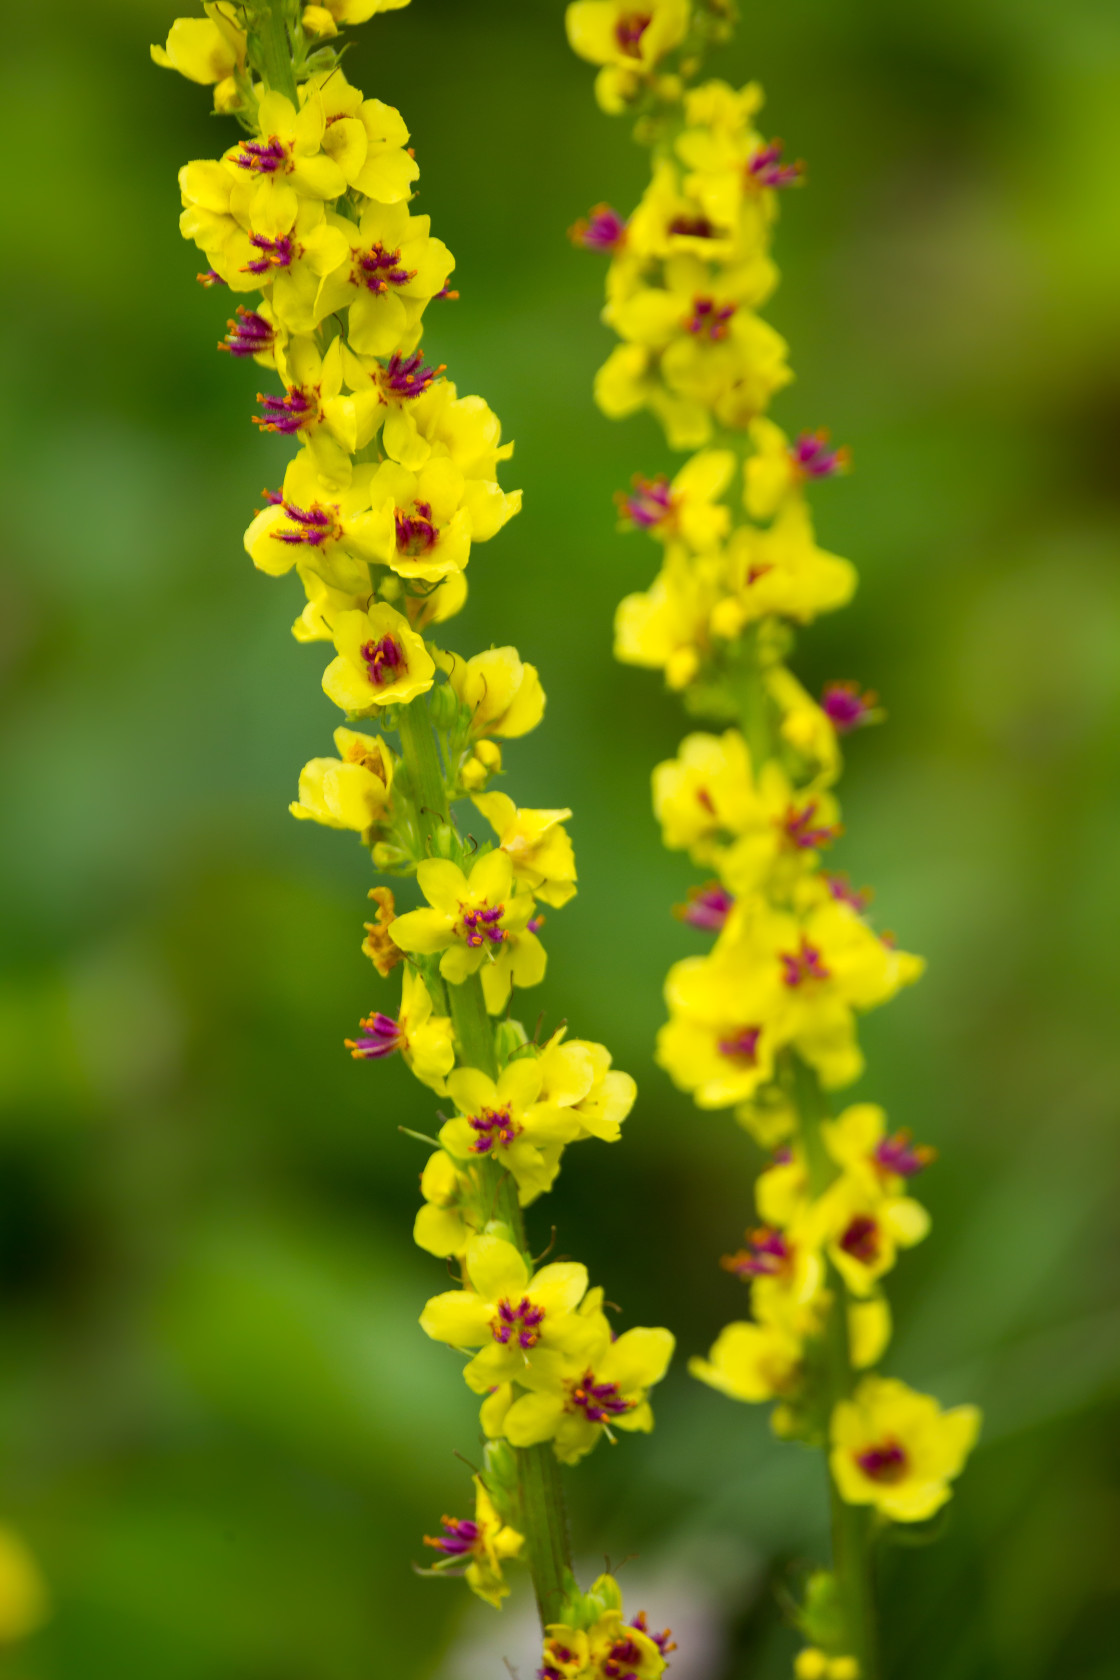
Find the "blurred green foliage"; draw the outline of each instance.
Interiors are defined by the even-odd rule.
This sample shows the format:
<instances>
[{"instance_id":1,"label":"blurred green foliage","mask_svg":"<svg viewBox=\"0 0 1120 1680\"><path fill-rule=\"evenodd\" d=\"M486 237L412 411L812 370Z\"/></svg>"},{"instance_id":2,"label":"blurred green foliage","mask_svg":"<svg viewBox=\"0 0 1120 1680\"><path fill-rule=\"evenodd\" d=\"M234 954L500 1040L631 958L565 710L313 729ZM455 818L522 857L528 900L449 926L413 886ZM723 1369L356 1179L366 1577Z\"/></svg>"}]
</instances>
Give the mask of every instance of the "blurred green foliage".
<instances>
[{"instance_id":1,"label":"blurred green foliage","mask_svg":"<svg viewBox=\"0 0 1120 1680\"><path fill-rule=\"evenodd\" d=\"M4 691L0 1021L0 1516L25 1532L50 1579L55 1617L2 1671L21 1680L425 1680L473 1616L460 1587L417 1580L407 1567L442 1510L463 1509L478 1425L452 1356L422 1338L414 1317L443 1272L409 1243L422 1152L396 1126L431 1127L430 1101L400 1070L351 1063L340 1040L384 992L358 949L369 869L356 843L286 817L300 764L323 749L335 716L319 690L320 654L289 639L294 589L253 574L239 542L261 484L279 482L283 452L247 424L258 374L212 353L228 300L193 284L198 258L177 236L177 166L227 143L204 93L147 63L173 12L155 0L63 0L9 22L0 74L6 158L1 675ZM862 567L857 603L804 638L798 666L811 681L855 675L885 695L889 727L851 743L841 867L877 886L879 917L931 960L923 986L868 1023L866 1094L942 1152L927 1184L936 1231L891 1280L899 1330L888 1368L952 1401L978 1398L988 1426L938 1545L887 1556L882 1594L891 1680L1102 1680L1120 1674L1114 1596L1120 1581L1117 1253L1118 609L1120 22L1112 0L947 0L937 4L751 4L720 72L767 85L767 125L810 162L810 189L785 200L773 321L790 337L798 378L775 412L790 429L826 424L855 450L856 473L818 497L822 539ZM423 169L421 206L457 254L461 302L431 308L428 344L464 390L486 394L519 444L505 482L525 486L525 514L471 564L471 603L450 639L465 650L510 640L540 666L551 702L543 729L507 753L520 802L573 805L582 893L548 928L550 975L523 1010L607 1041L642 1089L621 1146L573 1150L536 1234L585 1259L632 1323L670 1323L686 1356L741 1310L740 1286L715 1264L748 1221L752 1147L727 1118L698 1115L650 1064L662 972L690 941L668 914L690 871L661 850L648 807L648 772L685 728L655 676L611 664L613 603L652 573L652 549L614 532L611 491L670 462L650 423L608 424L590 405L590 379L610 340L597 322L601 268L566 245L564 228L598 198L632 206L644 157L591 103L591 74L565 48L559 0L417 0L355 34L350 76L405 111ZM820 1460L769 1440L764 1418L688 1381L681 1358L661 1397L656 1435L604 1448L569 1482L580 1554L634 1549L696 1624L692 1680L780 1680L794 1648L779 1602L824 1544ZM504 1673L498 1656L448 1660L454 1680Z\"/></svg>"}]
</instances>

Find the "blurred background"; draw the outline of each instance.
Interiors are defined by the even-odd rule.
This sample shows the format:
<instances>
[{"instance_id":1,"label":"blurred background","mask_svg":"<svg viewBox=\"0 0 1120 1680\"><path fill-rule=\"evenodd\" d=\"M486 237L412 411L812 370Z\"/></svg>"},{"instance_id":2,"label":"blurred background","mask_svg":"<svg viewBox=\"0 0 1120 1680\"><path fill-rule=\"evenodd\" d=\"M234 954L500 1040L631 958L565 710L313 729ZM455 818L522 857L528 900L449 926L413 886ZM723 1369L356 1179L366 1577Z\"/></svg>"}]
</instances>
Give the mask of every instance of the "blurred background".
<instances>
[{"instance_id":1,"label":"blurred background","mask_svg":"<svg viewBox=\"0 0 1120 1680\"><path fill-rule=\"evenodd\" d=\"M260 372L213 353L229 300L194 284L199 256L178 239L176 169L229 143L205 92L148 63L175 13L169 0L62 0L8 28L1 70L5 157L3 505L0 1076L0 1519L25 1535L49 1581L53 1618L0 1666L18 1680L467 1680L533 1673L532 1638L517 1601L501 1616L409 1571L443 1510L464 1514L477 1415L449 1357L414 1322L443 1269L409 1242L424 1150L396 1128L430 1129L433 1102L397 1068L352 1063L341 1041L387 995L359 950L369 866L354 838L291 822L284 807L337 719L319 688L322 654L289 638L296 586L253 574L240 533L286 454L248 424ZM936 1230L890 1279L899 1328L888 1369L950 1401L980 1400L987 1428L937 1546L888 1552L882 1581L888 1680L1103 1680L1120 1674L1115 1596L1120 1585L1117 1035L1120 434L1120 18L1110 0L787 1L746 9L738 41L712 68L767 86L764 127L810 163L810 189L784 199L773 322L789 336L798 377L774 411L790 430L828 425L857 470L818 495L821 540L862 568L855 605L803 637L798 667L810 683L853 676L883 693L890 724L850 743L840 867L876 887L879 920L931 963L922 985L867 1022L865 1096L942 1153L925 1186ZM543 728L508 751L509 788L523 804L572 804L582 890L548 925L549 978L522 1008L607 1042L642 1090L620 1146L576 1149L534 1230L587 1261L631 1323L669 1323L681 1343L652 1437L604 1447L567 1482L584 1569L622 1560L626 1598L680 1638L675 1680L780 1680L796 1647L781 1604L825 1545L820 1458L770 1441L765 1417L690 1382L683 1364L744 1308L741 1286L717 1267L749 1221L753 1147L728 1117L699 1115L650 1063L664 970L693 940L669 915L692 873L662 850L648 807L648 773L684 730L657 677L610 661L613 604L652 575L653 548L615 533L611 491L671 463L651 421L608 424L590 404L591 375L611 342L598 320L602 269L566 243L565 228L600 198L629 210L643 185L644 155L592 103L590 70L567 53L560 0L420 0L355 33L350 77L404 110L423 169L421 206L458 256L459 304L431 309L427 345L464 390L485 394L519 444L505 482L525 487L525 514L475 558L455 646L513 642L541 668L550 703Z\"/></svg>"}]
</instances>

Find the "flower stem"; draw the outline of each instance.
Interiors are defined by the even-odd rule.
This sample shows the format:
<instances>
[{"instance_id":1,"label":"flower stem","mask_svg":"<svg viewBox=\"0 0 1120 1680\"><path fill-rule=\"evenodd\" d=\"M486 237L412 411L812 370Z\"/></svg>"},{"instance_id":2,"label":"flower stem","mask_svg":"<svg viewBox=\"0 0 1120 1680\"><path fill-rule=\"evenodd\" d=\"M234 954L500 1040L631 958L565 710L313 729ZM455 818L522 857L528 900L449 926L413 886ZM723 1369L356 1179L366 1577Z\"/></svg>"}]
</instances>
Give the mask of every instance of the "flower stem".
<instances>
[{"instance_id":1,"label":"flower stem","mask_svg":"<svg viewBox=\"0 0 1120 1680\"><path fill-rule=\"evenodd\" d=\"M542 1631L551 1623L561 1620L563 1603L570 1585L571 1571L566 1515L557 1462L549 1442L517 1450L522 1527L526 1537L527 1559L532 1576Z\"/></svg>"},{"instance_id":2,"label":"flower stem","mask_svg":"<svg viewBox=\"0 0 1120 1680\"><path fill-rule=\"evenodd\" d=\"M773 751L770 709L764 682L758 643L758 626L752 625L744 630L738 657L729 673L729 681L738 700L742 732L750 753L755 776Z\"/></svg>"},{"instance_id":3,"label":"flower stem","mask_svg":"<svg viewBox=\"0 0 1120 1680\"><path fill-rule=\"evenodd\" d=\"M422 694L406 706L401 706L396 719L403 756L411 777L420 828L429 847L437 828L449 821L446 791L426 698ZM480 1061L473 1064L490 1073L490 1067Z\"/></svg>"},{"instance_id":4,"label":"flower stem","mask_svg":"<svg viewBox=\"0 0 1120 1680\"><path fill-rule=\"evenodd\" d=\"M860 1680L878 1680L878 1658L869 1510L844 1502L829 1472L833 1565L851 1654L859 1661ZM816 1072L794 1057L795 1089L800 1131L808 1172L810 1193L815 1199L826 1190L838 1173L825 1148L819 1124L828 1117L827 1106ZM851 1394L854 1381L848 1330L849 1292L834 1268L829 1267L829 1284L833 1298L825 1320L823 1336L827 1412L830 1419L836 1405Z\"/></svg>"},{"instance_id":5,"label":"flower stem","mask_svg":"<svg viewBox=\"0 0 1120 1680\"><path fill-rule=\"evenodd\" d=\"M285 95L298 110L298 96L293 64L291 27L301 28L297 18L293 20L290 0L266 0L266 4L249 35L249 59L259 71L268 89Z\"/></svg>"}]
</instances>

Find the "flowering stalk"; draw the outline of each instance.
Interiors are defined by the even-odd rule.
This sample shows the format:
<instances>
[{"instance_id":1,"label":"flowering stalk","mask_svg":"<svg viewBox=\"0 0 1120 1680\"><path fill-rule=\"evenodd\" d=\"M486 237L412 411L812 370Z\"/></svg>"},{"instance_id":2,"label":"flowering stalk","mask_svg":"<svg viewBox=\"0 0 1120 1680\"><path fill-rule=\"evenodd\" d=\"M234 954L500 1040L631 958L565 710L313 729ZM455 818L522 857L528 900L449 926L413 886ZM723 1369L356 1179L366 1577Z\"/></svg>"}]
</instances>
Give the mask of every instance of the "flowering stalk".
<instances>
[{"instance_id":1,"label":"flowering stalk","mask_svg":"<svg viewBox=\"0 0 1120 1680\"><path fill-rule=\"evenodd\" d=\"M646 1680L663 1672L669 1636L651 1637L641 1618L626 1623L616 1584L606 1575L584 1594L572 1574L558 1464L576 1464L604 1435L652 1428L648 1391L664 1375L674 1344L667 1330L636 1328L615 1336L584 1266L562 1259L537 1268L522 1211L553 1186L566 1145L587 1138L616 1142L636 1091L601 1044L566 1037L564 1025L540 1044L507 1012L513 990L538 984L546 969L540 905L561 908L577 891L567 809L525 810L491 785L503 769L498 739L524 736L540 722L546 701L536 670L508 646L462 658L431 638L464 605L469 555L520 510L520 493L501 490L497 469L513 452L481 397L462 396L420 350L426 308L449 300L453 255L409 207L418 170L400 113L348 83L331 42L338 29L408 0L332 0L300 9L294 0L223 0L175 24L155 60L215 89L215 108L236 117L247 133L218 159L188 163L181 172L183 233L205 253L203 282L243 296L220 349L278 374L281 392L259 395L261 429L291 437L297 452L244 536L253 564L273 577L295 571L307 599L292 629L298 641L332 645L321 685L346 718L333 737L337 755L315 758L301 770L294 816L358 834L381 874L416 881L422 903L400 914L387 885L371 890L378 909L363 946L383 980L399 970L400 1004L367 1017L349 1049L372 1063L396 1054L452 1111L423 1170L415 1242L451 1265L460 1285L429 1300L419 1320L426 1334L469 1356L463 1375L482 1400L483 1462L474 1479L474 1516L444 1519L431 1573L462 1573L473 1592L500 1608L510 1560L528 1562L542 1619L545 1680ZM479 844L470 830L480 817L494 835Z\"/></svg>"},{"instance_id":2,"label":"flowering stalk","mask_svg":"<svg viewBox=\"0 0 1120 1680\"><path fill-rule=\"evenodd\" d=\"M624 530L642 530L663 548L662 566L649 589L620 602L614 651L623 662L660 669L692 715L716 721L721 733L693 732L653 775L654 805L666 843L715 876L691 890L679 918L716 939L708 955L687 957L671 968L656 1059L702 1109L728 1109L771 1159L754 1186L759 1222L722 1264L749 1288L752 1316L729 1324L691 1373L740 1402L775 1401L774 1432L827 1449L832 1523L832 1568L811 1575L796 1619L807 1642L794 1663L800 1680L875 1680L878 1664L872 1572L874 1544L895 1523L924 1522L943 1506L980 1428L975 1407L947 1411L899 1381L872 1373L887 1349L892 1325L881 1281L902 1249L926 1236L929 1216L908 1189L934 1153L889 1130L882 1109L862 1101L832 1117L828 1097L863 1073L856 1018L917 978L924 965L870 925L867 895L823 867L823 855L843 833L835 794L842 737L882 717L876 697L848 681L829 684L816 702L787 666L794 628L847 603L857 582L853 566L817 546L807 496L813 484L843 474L849 458L818 430L790 442L765 411L790 378L785 341L757 314L778 281L770 249L780 192L803 185L805 169L755 128L762 90L697 79L703 49L731 32L732 0L575 0L566 11L570 45L598 67L596 97L605 111L636 115L635 138L652 149L651 183L629 219L601 204L571 230L575 244L610 256L603 318L620 339L595 378L595 400L609 417L652 411L672 448L693 452L675 478L638 476L618 501Z\"/></svg>"}]
</instances>

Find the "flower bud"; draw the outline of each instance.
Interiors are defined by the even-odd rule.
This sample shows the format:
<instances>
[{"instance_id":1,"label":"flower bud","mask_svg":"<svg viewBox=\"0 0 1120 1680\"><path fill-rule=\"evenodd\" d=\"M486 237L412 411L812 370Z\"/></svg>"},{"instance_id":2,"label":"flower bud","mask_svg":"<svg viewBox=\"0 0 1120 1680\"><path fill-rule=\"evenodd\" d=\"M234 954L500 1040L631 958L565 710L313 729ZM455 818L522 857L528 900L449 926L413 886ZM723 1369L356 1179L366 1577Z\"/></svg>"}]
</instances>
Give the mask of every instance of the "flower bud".
<instances>
[{"instance_id":1,"label":"flower bud","mask_svg":"<svg viewBox=\"0 0 1120 1680\"><path fill-rule=\"evenodd\" d=\"M431 840L431 855L455 861L461 852L459 837L453 826L447 823L441 823L436 827Z\"/></svg>"},{"instance_id":2,"label":"flower bud","mask_svg":"<svg viewBox=\"0 0 1120 1680\"><path fill-rule=\"evenodd\" d=\"M503 1019L498 1022L495 1032L495 1048L500 1066L505 1066L519 1049L528 1042L527 1035L521 1023L512 1019Z\"/></svg>"},{"instance_id":3,"label":"flower bud","mask_svg":"<svg viewBox=\"0 0 1120 1680\"><path fill-rule=\"evenodd\" d=\"M386 873L396 872L411 861L406 853L399 847L387 842L377 842L372 848L371 855L374 866L377 870Z\"/></svg>"},{"instance_id":4,"label":"flower bud","mask_svg":"<svg viewBox=\"0 0 1120 1680\"><path fill-rule=\"evenodd\" d=\"M460 703L449 683L441 683L432 690L429 697L430 714L433 725L439 730L448 730L455 724L460 712Z\"/></svg>"}]
</instances>

